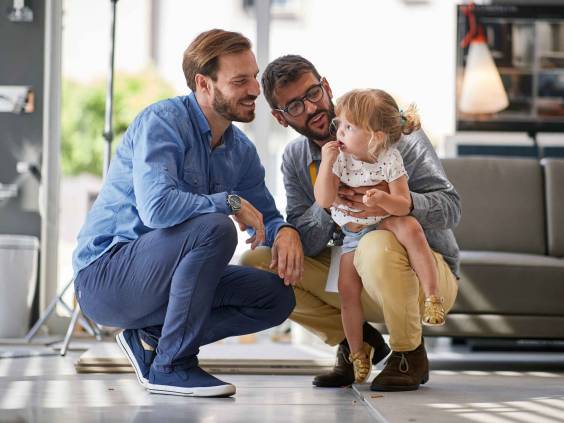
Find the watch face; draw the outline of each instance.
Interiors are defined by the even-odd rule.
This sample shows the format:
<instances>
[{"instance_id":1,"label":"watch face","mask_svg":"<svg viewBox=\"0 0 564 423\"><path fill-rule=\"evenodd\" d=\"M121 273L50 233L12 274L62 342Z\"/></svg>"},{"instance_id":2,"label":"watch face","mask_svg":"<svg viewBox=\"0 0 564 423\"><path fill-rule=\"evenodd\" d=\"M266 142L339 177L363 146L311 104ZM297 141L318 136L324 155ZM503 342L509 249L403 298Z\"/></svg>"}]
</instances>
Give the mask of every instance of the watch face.
<instances>
[{"instance_id":1,"label":"watch face","mask_svg":"<svg viewBox=\"0 0 564 423\"><path fill-rule=\"evenodd\" d=\"M228 198L228 202L233 211L237 211L240 210L241 206L241 201L239 196L235 195L230 195Z\"/></svg>"}]
</instances>

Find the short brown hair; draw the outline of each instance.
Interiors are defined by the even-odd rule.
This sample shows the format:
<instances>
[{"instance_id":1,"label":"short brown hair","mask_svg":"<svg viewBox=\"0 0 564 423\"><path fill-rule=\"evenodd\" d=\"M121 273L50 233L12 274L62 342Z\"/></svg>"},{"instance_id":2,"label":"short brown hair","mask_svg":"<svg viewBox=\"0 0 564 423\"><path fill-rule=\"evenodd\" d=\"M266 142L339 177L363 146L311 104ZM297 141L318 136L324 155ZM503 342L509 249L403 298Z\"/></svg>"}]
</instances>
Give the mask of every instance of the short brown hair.
<instances>
[{"instance_id":1,"label":"short brown hair","mask_svg":"<svg viewBox=\"0 0 564 423\"><path fill-rule=\"evenodd\" d=\"M339 98L336 105L336 114L339 115L343 114L351 123L361 129L373 134L379 131L385 132L386 136L385 141L380 145L376 146L375 150L371 152L375 158L381 152L400 140L402 134L407 135L420 128L420 119L416 107L413 103L404 111L400 111L398 106L393 97L383 90L375 89L351 90Z\"/></svg>"},{"instance_id":2,"label":"short brown hair","mask_svg":"<svg viewBox=\"0 0 564 423\"><path fill-rule=\"evenodd\" d=\"M215 81L217 76L218 64L218 60L219 56L229 54L242 52L251 49L251 43L249 39L237 32L232 32L219 29L212 29L198 35L192 42L185 51L183 55L182 67L188 87L195 92L196 88L195 77L198 73L210 77Z\"/></svg>"},{"instance_id":3,"label":"short brown hair","mask_svg":"<svg viewBox=\"0 0 564 423\"><path fill-rule=\"evenodd\" d=\"M261 81L264 95L271 108L275 109L282 105L276 104L274 93L276 89L283 87L299 79L303 74L311 72L319 81L322 78L312 63L306 59L298 55L286 55L280 57L269 63L263 73Z\"/></svg>"}]
</instances>

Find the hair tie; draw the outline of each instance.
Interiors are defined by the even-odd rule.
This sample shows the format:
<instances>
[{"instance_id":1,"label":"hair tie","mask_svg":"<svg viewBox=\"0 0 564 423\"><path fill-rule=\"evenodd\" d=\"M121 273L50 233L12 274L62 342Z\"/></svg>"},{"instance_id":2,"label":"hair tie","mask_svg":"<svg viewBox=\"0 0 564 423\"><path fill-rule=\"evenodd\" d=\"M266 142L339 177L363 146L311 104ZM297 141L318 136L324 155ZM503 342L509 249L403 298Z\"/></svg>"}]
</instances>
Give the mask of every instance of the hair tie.
<instances>
[{"instance_id":1,"label":"hair tie","mask_svg":"<svg viewBox=\"0 0 564 423\"><path fill-rule=\"evenodd\" d=\"M400 126L404 127L407 122L407 120L405 116L404 111L400 109L399 111L400 119Z\"/></svg>"}]
</instances>

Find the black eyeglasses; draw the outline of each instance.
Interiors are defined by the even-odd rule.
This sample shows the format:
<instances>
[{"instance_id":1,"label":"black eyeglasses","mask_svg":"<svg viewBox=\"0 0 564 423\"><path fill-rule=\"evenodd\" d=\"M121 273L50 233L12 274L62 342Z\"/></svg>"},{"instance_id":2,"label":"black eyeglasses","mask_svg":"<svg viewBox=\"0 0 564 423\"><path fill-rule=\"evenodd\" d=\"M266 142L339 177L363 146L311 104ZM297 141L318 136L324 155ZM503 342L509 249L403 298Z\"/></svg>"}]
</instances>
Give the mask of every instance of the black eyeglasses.
<instances>
[{"instance_id":1,"label":"black eyeglasses","mask_svg":"<svg viewBox=\"0 0 564 423\"><path fill-rule=\"evenodd\" d=\"M293 100L287 104L285 108L281 109L274 109L274 110L286 113L295 118L305 111L305 105L304 101L306 100L312 103L316 103L320 101L323 97L324 91L323 84L326 79L322 78L320 83L313 86L307 91L303 97Z\"/></svg>"}]
</instances>

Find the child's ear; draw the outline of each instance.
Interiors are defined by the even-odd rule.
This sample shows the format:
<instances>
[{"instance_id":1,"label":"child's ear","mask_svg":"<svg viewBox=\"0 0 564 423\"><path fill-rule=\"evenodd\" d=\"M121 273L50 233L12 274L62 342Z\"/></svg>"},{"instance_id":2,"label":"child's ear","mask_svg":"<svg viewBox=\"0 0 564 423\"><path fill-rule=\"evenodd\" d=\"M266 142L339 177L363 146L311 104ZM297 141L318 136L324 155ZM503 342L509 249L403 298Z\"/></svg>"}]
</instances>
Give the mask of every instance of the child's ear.
<instances>
[{"instance_id":1,"label":"child's ear","mask_svg":"<svg viewBox=\"0 0 564 423\"><path fill-rule=\"evenodd\" d=\"M383 131L378 131L373 135L375 136L378 143L379 144L380 144L385 141L386 135Z\"/></svg>"},{"instance_id":2,"label":"child's ear","mask_svg":"<svg viewBox=\"0 0 564 423\"><path fill-rule=\"evenodd\" d=\"M283 115L283 113L279 111L275 110L272 110L271 113L278 123L284 127L288 127L288 123Z\"/></svg>"}]
</instances>

